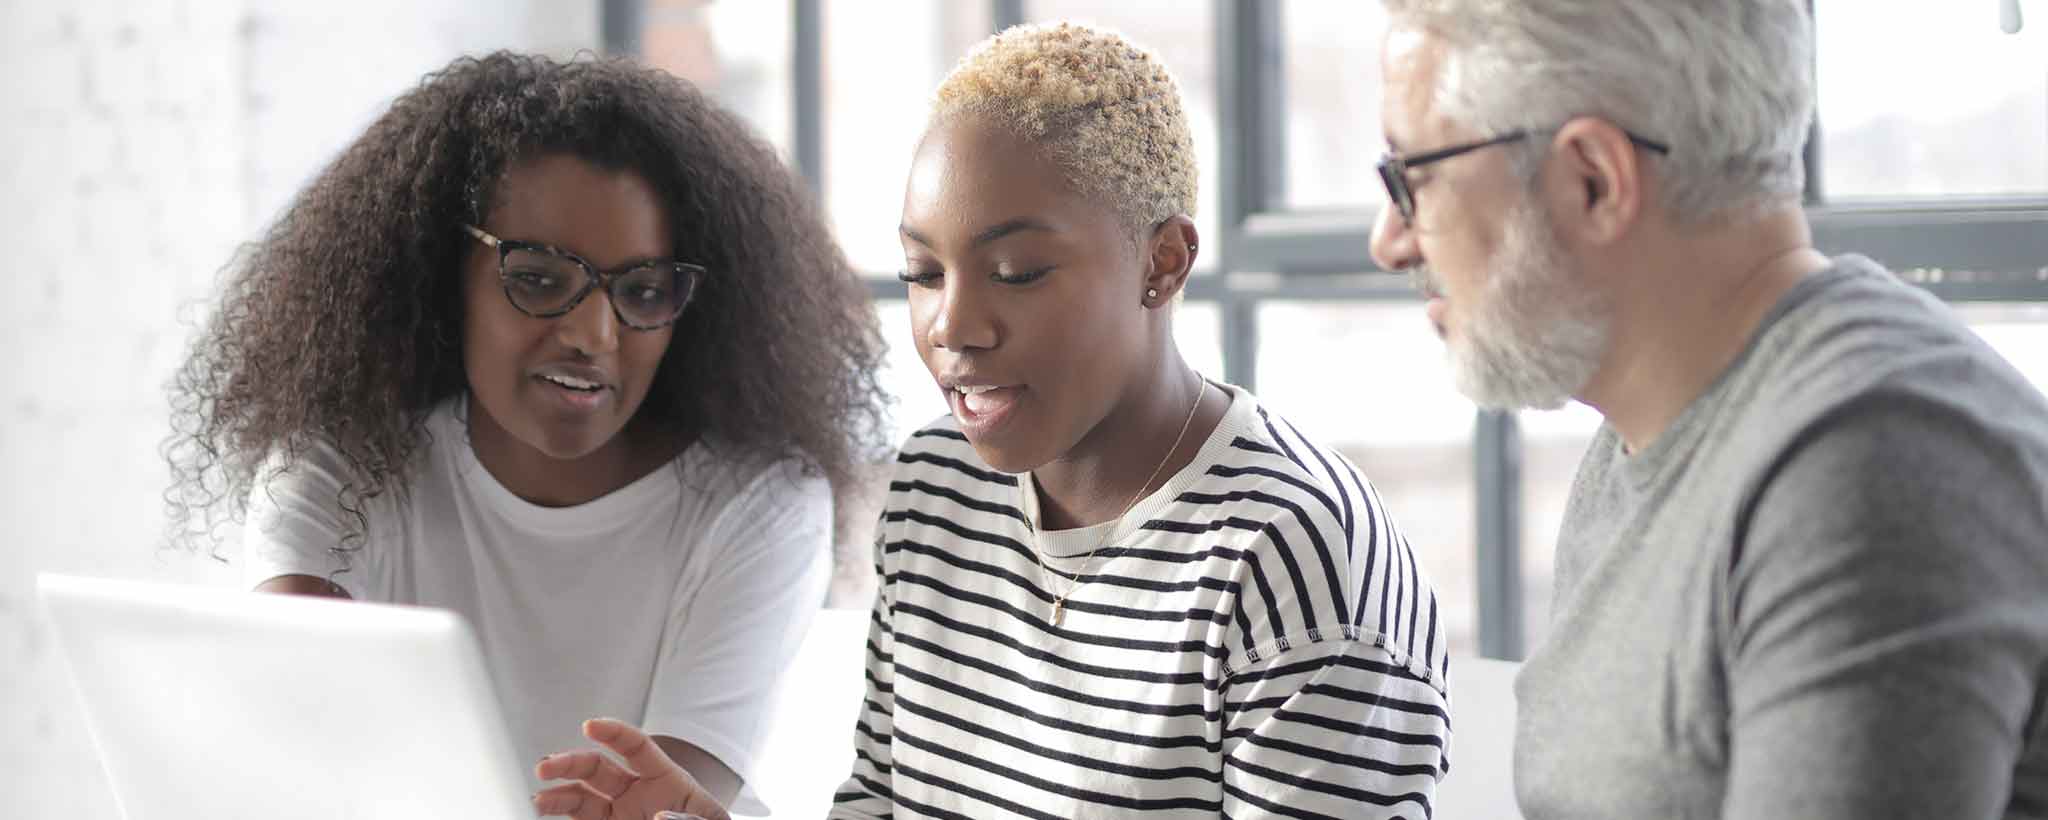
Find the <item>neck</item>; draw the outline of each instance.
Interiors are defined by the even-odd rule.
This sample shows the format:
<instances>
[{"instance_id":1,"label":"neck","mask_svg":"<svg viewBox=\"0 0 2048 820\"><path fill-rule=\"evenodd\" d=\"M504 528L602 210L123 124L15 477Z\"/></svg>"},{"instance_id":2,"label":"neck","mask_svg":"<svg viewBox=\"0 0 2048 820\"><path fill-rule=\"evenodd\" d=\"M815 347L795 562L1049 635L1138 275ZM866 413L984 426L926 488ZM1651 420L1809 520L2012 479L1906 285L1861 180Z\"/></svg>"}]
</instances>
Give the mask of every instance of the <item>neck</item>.
<instances>
[{"instance_id":1,"label":"neck","mask_svg":"<svg viewBox=\"0 0 2048 820\"><path fill-rule=\"evenodd\" d=\"M521 441L499 425L473 398L469 403L469 441L480 463L502 485L522 500L543 507L572 507L593 501L629 485L672 460L681 451L674 437L647 430L636 420L592 453L574 459L559 459L546 454Z\"/></svg>"},{"instance_id":2,"label":"neck","mask_svg":"<svg viewBox=\"0 0 2048 820\"><path fill-rule=\"evenodd\" d=\"M1826 267L1830 260L1812 248L1810 231L1801 210L1795 206L1749 221L1703 232L1666 234L1659 252L1634 254L1635 258L1657 260L1649 267L1634 267L1618 278L1623 284L1616 300L1613 333L1606 359L1578 398L1601 412L1632 452L1640 452L1654 442L1739 356L1772 308L1802 277Z\"/></svg>"},{"instance_id":3,"label":"neck","mask_svg":"<svg viewBox=\"0 0 2048 820\"><path fill-rule=\"evenodd\" d=\"M1031 471L1039 493L1040 529L1053 530L1095 525L1120 518L1139 499L1165 485L1174 474L1191 462L1228 407L1228 396L1218 389L1206 389L1201 376L1186 365L1176 351L1169 347L1168 365L1142 384L1134 384L1124 391L1125 398L1066 454Z\"/></svg>"}]
</instances>

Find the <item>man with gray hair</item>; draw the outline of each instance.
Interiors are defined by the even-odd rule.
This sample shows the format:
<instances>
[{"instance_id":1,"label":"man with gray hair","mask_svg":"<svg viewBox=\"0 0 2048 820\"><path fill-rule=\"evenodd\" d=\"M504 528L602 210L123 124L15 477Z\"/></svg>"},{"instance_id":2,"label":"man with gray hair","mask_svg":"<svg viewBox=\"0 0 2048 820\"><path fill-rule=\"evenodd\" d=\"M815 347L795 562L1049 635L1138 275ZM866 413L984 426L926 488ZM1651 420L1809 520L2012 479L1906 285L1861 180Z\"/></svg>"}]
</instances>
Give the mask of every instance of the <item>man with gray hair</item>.
<instances>
[{"instance_id":1,"label":"man with gray hair","mask_svg":"<svg viewBox=\"0 0 2048 820\"><path fill-rule=\"evenodd\" d=\"M1817 253L1800 202L1803 146L1813 109L1811 21L1802 0L1389 0L1383 119L1391 152L1380 165L1390 200L1373 231L1372 254L1383 267L1415 275L1465 394L1489 408L1555 407L1575 397L1606 417L1574 484L1557 550L1552 629L1517 679L1516 794L1529 818L2041 818L2048 807L2048 401L1937 301L1864 258Z\"/></svg>"}]
</instances>

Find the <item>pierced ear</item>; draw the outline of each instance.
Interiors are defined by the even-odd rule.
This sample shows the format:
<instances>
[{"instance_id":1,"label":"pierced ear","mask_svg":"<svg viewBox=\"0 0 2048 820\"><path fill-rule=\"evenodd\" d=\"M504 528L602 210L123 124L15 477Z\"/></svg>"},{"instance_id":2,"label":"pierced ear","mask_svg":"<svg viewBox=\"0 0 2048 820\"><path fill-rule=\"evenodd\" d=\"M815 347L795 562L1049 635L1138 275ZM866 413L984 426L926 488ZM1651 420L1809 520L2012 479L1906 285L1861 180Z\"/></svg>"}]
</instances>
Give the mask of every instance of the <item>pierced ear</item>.
<instances>
[{"instance_id":1,"label":"pierced ear","mask_svg":"<svg viewBox=\"0 0 2048 820\"><path fill-rule=\"evenodd\" d=\"M1147 243L1147 265L1142 302L1146 308L1155 308L1167 305L1184 286L1200 250L1199 236L1192 221L1187 215L1176 215L1165 220L1153 229Z\"/></svg>"}]
</instances>

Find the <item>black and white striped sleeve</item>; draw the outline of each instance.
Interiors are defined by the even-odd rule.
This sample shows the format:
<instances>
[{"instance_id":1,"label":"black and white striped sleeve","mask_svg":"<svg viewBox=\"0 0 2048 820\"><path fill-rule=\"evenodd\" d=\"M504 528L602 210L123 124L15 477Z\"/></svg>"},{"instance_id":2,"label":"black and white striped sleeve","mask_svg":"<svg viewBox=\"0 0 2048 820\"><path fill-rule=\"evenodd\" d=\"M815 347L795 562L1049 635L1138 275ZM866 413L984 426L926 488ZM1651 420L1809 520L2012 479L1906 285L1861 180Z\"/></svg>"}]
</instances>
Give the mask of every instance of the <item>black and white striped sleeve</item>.
<instances>
[{"instance_id":1,"label":"black and white striped sleeve","mask_svg":"<svg viewBox=\"0 0 2048 820\"><path fill-rule=\"evenodd\" d=\"M1430 818L1435 788L1445 773L1449 732L1446 696L1368 641L1329 638L1300 644L1233 674L1226 683L1222 815L1232 818Z\"/></svg>"},{"instance_id":2,"label":"black and white striped sleeve","mask_svg":"<svg viewBox=\"0 0 2048 820\"><path fill-rule=\"evenodd\" d=\"M1265 482L1229 494L1242 500L1242 515L1260 523L1244 543L1248 583L1237 598L1239 632L1224 642L1233 652L1221 681L1225 718L1223 744L1223 815L1233 818L1426 818L1432 816L1435 788L1448 769L1449 722L1442 640L1434 594L1409 546L1371 487L1342 456L1320 450L1282 422L1268 422L1269 441L1241 446L1243 466L1217 472L1264 476Z\"/></svg>"},{"instance_id":3,"label":"black and white striped sleeve","mask_svg":"<svg viewBox=\"0 0 2048 820\"><path fill-rule=\"evenodd\" d=\"M865 664L865 693L855 730L853 767L850 777L835 793L829 820L881 820L892 817L894 800L891 784L894 701L894 633L891 621L893 592L884 565L882 532L885 526L878 528L875 551L878 586L871 614Z\"/></svg>"}]
</instances>

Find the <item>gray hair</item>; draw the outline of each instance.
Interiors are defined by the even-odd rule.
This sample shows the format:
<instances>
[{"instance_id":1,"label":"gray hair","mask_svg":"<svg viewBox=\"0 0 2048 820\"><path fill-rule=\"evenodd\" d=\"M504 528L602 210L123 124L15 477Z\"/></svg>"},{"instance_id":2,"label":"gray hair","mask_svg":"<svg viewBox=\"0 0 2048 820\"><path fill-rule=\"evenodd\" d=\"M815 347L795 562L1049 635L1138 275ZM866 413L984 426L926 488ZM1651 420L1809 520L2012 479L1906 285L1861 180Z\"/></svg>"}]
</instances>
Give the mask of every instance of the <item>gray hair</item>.
<instances>
[{"instance_id":1,"label":"gray hair","mask_svg":"<svg viewBox=\"0 0 2048 820\"><path fill-rule=\"evenodd\" d=\"M1671 147L1670 155L1658 159L1667 172L1660 202L1676 222L1694 225L1797 201L1804 186L1803 150L1814 106L1812 23L1803 0L1384 0L1393 23L1418 27L1444 39L1449 49L1433 102L1444 115L1483 134L1552 129L1574 117L1594 116ZM1523 154L1522 168L1533 175L1535 153Z\"/></svg>"}]
</instances>

